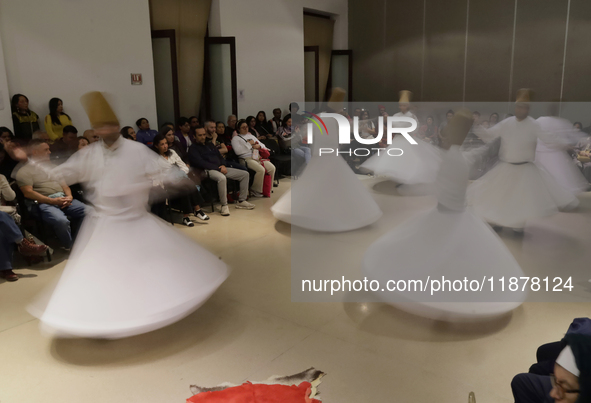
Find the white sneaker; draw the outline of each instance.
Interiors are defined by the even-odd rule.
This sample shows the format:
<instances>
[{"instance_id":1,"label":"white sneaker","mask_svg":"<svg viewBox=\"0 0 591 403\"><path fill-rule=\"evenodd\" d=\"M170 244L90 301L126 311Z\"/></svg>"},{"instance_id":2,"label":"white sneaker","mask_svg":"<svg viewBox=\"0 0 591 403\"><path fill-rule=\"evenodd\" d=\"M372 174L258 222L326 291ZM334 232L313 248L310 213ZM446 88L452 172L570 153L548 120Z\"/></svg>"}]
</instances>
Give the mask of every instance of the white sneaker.
<instances>
[{"instance_id":1,"label":"white sneaker","mask_svg":"<svg viewBox=\"0 0 591 403\"><path fill-rule=\"evenodd\" d=\"M238 209L246 209L251 210L255 208L255 205L250 203L245 200L243 200L236 204L235 208Z\"/></svg>"},{"instance_id":2,"label":"white sneaker","mask_svg":"<svg viewBox=\"0 0 591 403\"><path fill-rule=\"evenodd\" d=\"M259 192L252 190L251 189L251 193L252 197L256 197L261 198L263 197L263 194Z\"/></svg>"},{"instance_id":3,"label":"white sneaker","mask_svg":"<svg viewBox=\"0 0 591 403\"><path fill-rule=\"evenodd\" d=\"M222 216L229 216L230 214L229 208L228 205L222 205L221 208L220 212Z\"/></svg>"}]
</instances>

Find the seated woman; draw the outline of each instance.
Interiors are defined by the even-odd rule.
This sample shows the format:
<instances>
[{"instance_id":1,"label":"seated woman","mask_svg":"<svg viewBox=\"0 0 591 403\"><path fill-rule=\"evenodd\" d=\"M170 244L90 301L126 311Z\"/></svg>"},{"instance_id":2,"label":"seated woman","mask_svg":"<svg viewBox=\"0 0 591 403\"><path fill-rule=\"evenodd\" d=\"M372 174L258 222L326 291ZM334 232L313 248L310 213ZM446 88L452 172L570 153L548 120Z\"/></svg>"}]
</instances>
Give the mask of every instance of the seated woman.
<instances>
[{"instance_id":1,"label":"seated woman","mask_svg":"<svg viewBox=\"0 0 591 403\"><path fill-rule=\"evenodd\" d=\"M229 152L231 149L231 140L232 138L227 136L226 130L226 126L223 122L219 121L217 122L216 123L216 132L218 135L218 141L219 141L225 144Z\"/></svg>"},{"instance_id":2,"label":"seated woman","mask_svg":"<svg viewBox=\"0 0 591 403\"><path fill-rule=\"evenodd\" d=\"M257 122L254 116L249 116L246 118L246 122L248 125L248 129L249 133L256 137L259 140L266 140L267 138L265 134L261 133L258 131L256 126Z\"/></svg>"},{"instance_id":3,"label":"seated woman","mask_svg":"<svg viewBox=\"0 0 591 403\"><path fill-rule=\"evenodd\" d=\"M88 139L84 137L78 137L78 146L77 150L79 150L89 145L90 144Z\"/></svg>"},{"instance_id":4,"label":"seated woman","mask_svg":"<svg viewBox=\"0 0 591 403\"><path fill-rule=\"evenodd\" d=\"M20 253L25 256L41 256L45 254L47 250L47 245L37 245L25 238L17 225L11 216L4 212L0 211L0 278L10 282L18 281L18 276L13 272L12 263L12 255L16 244Z\"/></svg>"},{"instance_id":5,"label":"seated woman","mask_svg":"<svg viewBox=\"0 0 591 403\"><path fill-rule=\"evenodd\" d=\"M15 94L12 98L11 102L13 125L15 132L15 137L19 140L25 143L32 139L33 133L40 130L39 122L39 118L37 114L29 109L29 100L25 95L19 94Z\"/></svg>"},{"instance_id":6,"label":"seated woman","mask_svg":"<svg viewBox=\"0 0 591 403\"><path fill-rule=\"evenodd\" d=\"M126 139L134 141L137 141L136 133L134 129L130 126L125 126L120 130L120 134Z\"/></svg>"},{"instance_id":7,"label":"seated woman","mask_svg":"<svg viewBox=\"0 0 591 403\"><path fill-rule=\"evenodd\" d=\"M269 160L261 159L259 150L264 149L268 151L267 147L253 135L249 131L249 126L246 120L240 120L236 125L238 133L232 140L232 147L239 159L244 160L246 166L256 172L253 183L251 187L251 194L255 197L263 197L263 187L265 174L269 174L274 179L276 168Z\"/></svg>"},{"instance_id":8,"label":"seated woman","mask_svg":"<svg viewBox=\"0 0 591 403\"><path fill-rule=\"evenodd\" d=\"M57 98L52 98L49 102L49 109L50 113L45 117L45 129L52 143L59 139L63 137L63 128L67 126L72 126L73 124L71 118L67 114L63 112L63 103L61 99Z\"/></svg>"},{"instance_id":9,"label":"seated woman","mask_svg":"<svg viewBox=\"0 0 591 403\"><path fill-rule=\"evenodd\" d=\"M263 111L258 111L255 122L255 128L258 133L262 136L264 136L268 139L275 139L274 131L272 127L267 120L266 113Z\"/></svg>"},{"instance_id":10,"label":"seated woman","mask_svg":"<svg viewBox=\"0 0 591 403\"><path fill-rule=\"evenodd\" d=\"M19 162L11 156L9 150L13 146L14 136L10 129L6 127L0 127L0 175L4 175L6 178L10 178L12 172Z\"/></svg>"},{"instance_id":11,"label":"seated woman","mask_svg":"<svg viewBox=\"0 0 591 403\"><path fill-rule=\"evenodd\" d=\"M163 126L159 131L158 135L162 135L166 138L168 145L168 150L174 151L180 158L185 164L188 164L188 154L184 147L183 147L178 139L175 135L173 129L168 126Z\"/></svg>"},{"instance_id":12,"label":"seated woman","mask_svg":"<svg viewBox=\"0 0 591 403\"><path fill-rule=\"evenodd\" d=\"M421 139L427 142L438 146L440 143L440 138L439 131L438 127L434 124L434 120L432 116L428 116L427 119L426 124L421 126L419 130L419 135Z\"/></svg>"},{"instance_id":13,"label":"seated woman","mask_svg":"<svg viewBox=\"0 0 591 403\"><path fill-rule=\"evenodd\" d=\"M291 150L291 153L299 156L304 159L306 164L311 160L311 149L302 143L302 138L299 126L292 127L292 121L291 114L287 114L284 118L282 124L277 133L277 139L282 150Z\"/></svg>"},{"instance_id":14,"label":"seated woman","mask_svg":"<svg viewBox=\"0 0 591 403\"><path fill-rule=\"evenodd\" d=\"M167 137L159 133L154 137L152 149L162 157L159 161L161 169L165 175L172 174L170 171L176 169L180 181L189 174L189 168L182 160L174 150L169 150ZM192 191L187 194L180 194L170 201L171 205L183 213L183 224L190 227L194 225L189 216L192 211L196 218L202 221L206 221L210 219L203 211L200 206L204 201L196 187Z\"/></svg>"}]
</instances>

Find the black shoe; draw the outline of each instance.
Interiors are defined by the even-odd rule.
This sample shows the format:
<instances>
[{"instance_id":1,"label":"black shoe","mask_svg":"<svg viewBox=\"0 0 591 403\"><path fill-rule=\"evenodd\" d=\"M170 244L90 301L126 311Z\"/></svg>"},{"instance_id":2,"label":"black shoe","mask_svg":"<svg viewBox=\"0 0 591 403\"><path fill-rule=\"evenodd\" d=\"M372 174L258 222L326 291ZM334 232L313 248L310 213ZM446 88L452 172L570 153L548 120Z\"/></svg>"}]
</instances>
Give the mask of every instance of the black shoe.
<instances>
[{"instance_id":1,"label":"black shoe","mask_svg":"<svg viewBox=\"0 0 591 403\"><path fill-rule=\"evenodd\" d=\"M195 212L194 214L196 218L202 221L206 221L210 219L210 217L204 213L204 211L200 209L200 210Z\"/></svg>"},{"instance_id":2,"label":"black shoe","mask_svg":"<svg viewBox=\"0 0 591 403\"><path fill-rule=\"evenodd\" d=\"M193 227L194 225L195 224L191 221L189 217L184 217L182 221L183 224L189 227Z\"/></svg>"}]
</instances>

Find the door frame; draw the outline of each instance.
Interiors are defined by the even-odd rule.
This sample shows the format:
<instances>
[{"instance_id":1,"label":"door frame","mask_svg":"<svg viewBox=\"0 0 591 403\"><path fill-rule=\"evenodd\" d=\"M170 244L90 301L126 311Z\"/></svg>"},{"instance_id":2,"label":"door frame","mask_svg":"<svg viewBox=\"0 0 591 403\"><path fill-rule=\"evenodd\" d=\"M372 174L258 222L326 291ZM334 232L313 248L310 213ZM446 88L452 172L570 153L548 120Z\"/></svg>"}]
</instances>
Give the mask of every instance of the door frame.
<instances>
[{"instance_id":1,"label":"door frame","mask_svg":"<svg viewBox=\"0 0 591 403\"><path fill-rule=\"evenodd\" d=\"M174 106L173 104L174 111L175 125L178 120L180 116L179 94L178 77L177 57L176 38L176 31L173 29L169 29L165 30L151 30L151 38L169 38L170 42L171 52L171 57L173 94Z\"/></svg>"},{"instance_id":2,"label":"door frame","mask_svg":"<svg viewBox=\"0 0 591 403\"><path fill-rule=\"evenodd\" d=\"M318 103L319 101L320 103L319 96L319 46L304 46L304 53L309 52L314 52L315 54L315 87L314 102Z\"/></svg>"},{"instance_id":3,"label":"door frame","mask_svg":"<svg viewBox=\"0 0 591 403\"><path fill-rule=\"evenodd\" d=\"M212 91L211 86L211 76L209 50L209 46L213 44L229 44L230 46L231 77L232 97L232 114L238 117L237 82L236 53L236 42L235 37L213 37L205 36L204 59L204 83L206 115L209 120L211 117L211 95Z\"/></svg>"},{"instance_id":4,"label":"door frame","mask_svg":"<svg viewBox=\"0 0 591 403\"><path fill-rule=\"evenodd\" d=\"M349 49L350 50L332 50L331 55L331 67L329 71L328 86L331 90L333 88L332 81L332 56L337 55L348 55L349 62L348 65L348 102L353 102L353 75L352 71L353 67L353 51ZM326 97L329 95L327 90Z\"/></svg>"}]
</instances>

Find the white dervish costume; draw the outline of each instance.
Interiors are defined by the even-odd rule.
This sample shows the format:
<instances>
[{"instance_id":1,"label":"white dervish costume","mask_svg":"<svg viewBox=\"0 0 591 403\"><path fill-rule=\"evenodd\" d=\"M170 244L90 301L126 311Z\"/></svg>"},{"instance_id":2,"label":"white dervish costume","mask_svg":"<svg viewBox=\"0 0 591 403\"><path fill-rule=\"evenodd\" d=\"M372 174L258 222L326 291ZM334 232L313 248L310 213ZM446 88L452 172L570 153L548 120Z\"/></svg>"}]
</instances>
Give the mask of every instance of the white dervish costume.
<instances>
[{"instance_id":1,"label":"white dervish costume","mask_svg":"<svg viewBox=\"0 0 591 403\"><path fill-rule=\"evenodd\" d=\"M589 184L579 169L565 150L561 148L551 147L547 145L542 141L538 140L536 151L535 162L553 176L556 181L575 195L588 190ZM581 133L576 133L570 121L558 117L550 116L545 116L537 119L536 121L544 131L553 134L557 141L562 141L565 147L575 147L582 138Z\"/></svg>"},{"instance_id":2,"label":"white dervish costume","mask_svg":"<svg viewBox=\"0 0 591 403\"><path fill-rule=\"evenodd\" d=\"M282 196L271 208L273 214L277 219L296 226L316 231L331 232L342 232L362 228L375 222L382 216L382 212L366 187L358 178L342 157L333 152L319 155L319 148L338 149L338 129L336 120L329 118L325 120L330 135L322 135L314 128L314 135L311 160L299 178L292 182L291 189Z\"/></svg>"},{"instance_id":3,"label":"white dervish costume","mask_svg":"<svg viewBox=\"0 0 591 403\"><path fill-rule=\"evenodd\" d=\"M413 136L417 144L411 144L403 135L395 135L390 146L385 150L375 155L362 164L361 167L370 171L379 176L384 176L397 183L408 185L433 183L436 179L441 161L440 149L425 141ZM411 111L405 113L401 112L394 114L394 117L405 117L415 119L418 127L419 120ZM399 149L403 151L402 155L398 156L399 152L392 151L392 155L388 155L388 149ZM399 127L408 126L401 123Z\"/></svg>"},{"instance_id":4,"label":"white dervish costume","mask_svg":"<svg viewBox=\"0 0 591 403\"><path fill-rule=\"evenodd\" d=\"M55 287L49 288L29 307L29 311L40 319L42 329L54 335L66 337L120 338L148 332L176 322L194 311L208 299L228 276L229 270L221 260L148 211L148 197L154 182L166 182L167 178L159 177L158 155L143 144L128 140L121 136L109 147L101 140L80 150L52 172L69 183L83 183L85 196L91 204L61 277Z\"/></svg>"},{"instance_id":5,"label":"white dervish costume","mask_svg":"<svg viewBox=\"0 0 591 403\"><path fill-rule=\"evenodd\" d=\"M494 283L492 292L490 282L483 277L507 278L524 276L521 268L499 237L485 222L466 208L466 192L469 176L469 165L457 144L446 151L442 151L443 161L435 184L438 206L403 223L381 237L368 248L363 260L363 274L370 280L378 280L381 288L376 293L381 300L403 310L432 319L448 321L475 321L489 319L505 314L519 306L525 300L526 292L503 293L498 282ZM464 279L484 281L482 291L462 293L452 292L430 294L429 281L440 280L444 277L451 281ZM389 280L400 281L421 280L424 288L417 291L399 290L387 291L387 285Z\"/></svg>"},{"instance_id":6,"label":"white dervish costume","mask_svg":"<svg viewBox=\"0 0 591 403\"><path fill-rule=\"evenodd\" d=\"M541 129L540 125L529 116L519 122L515 116L506 119L489 129L478 128L476 134L487 142L500 138L499 161L491 170L470 186L468 195L475 212L486 221L492 224L518 229L523 228L528 219L550 215L561 209L572 208L578 205L578 200L572 193L562 186L548 173L534 163L538 140L552 146L560 147L560 143L554 135Z\"/></svg>"}]
</instances>

